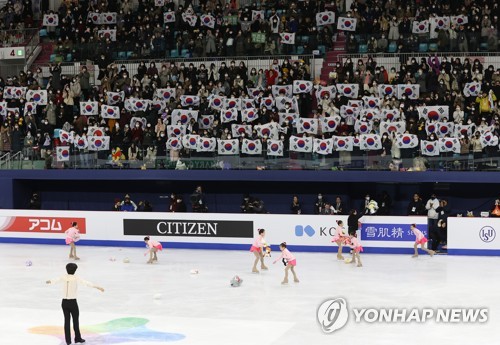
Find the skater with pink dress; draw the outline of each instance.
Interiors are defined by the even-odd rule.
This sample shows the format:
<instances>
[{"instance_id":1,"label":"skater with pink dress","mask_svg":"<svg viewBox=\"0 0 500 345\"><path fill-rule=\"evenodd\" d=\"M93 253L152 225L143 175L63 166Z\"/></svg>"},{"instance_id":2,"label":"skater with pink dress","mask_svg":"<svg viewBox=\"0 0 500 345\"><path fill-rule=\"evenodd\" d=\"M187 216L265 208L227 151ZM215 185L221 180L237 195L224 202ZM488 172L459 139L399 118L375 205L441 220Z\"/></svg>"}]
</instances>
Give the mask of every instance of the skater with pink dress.
<instances>
[{"instance_id":1,"label":"skater with pink dress","mask_svg":"<svg viewBox=\"0 0 500 345\"><path fill-rule=\"evenodd\" d=\"M333 238L332 237L332 242L336 243L338 246L337 260L344 260L344 258L342 255L342 248L346 241L349 237L346 233L345 230L344 225L342 220L338 220L336 221L337 225L336 232Z\"/></svg>"},{"instance_id":2,"label":"skater with pink dress","mask_svg":"<svg viewBox=\"0 0 500 345\"><path fill-rule=\"evenodd\" d=\"M436 253L432 250L427 249L425 245L428 241L428 240L424 235L416 226L416 224L411 224L410 227L411 230L416 237L416 239L414 245L414 255L412 255L413 258L418 257L418 245L420 245L422 250L426 251L431 257Z\"/></svg>"},{"instance_id":3,"label":"skater with pink dress","mask_svg":"<svg viewBox=\"0 0 500 345\"><path fill-rule=\"evenodd\" d=\"M67 245L70 245L70 251L69 258L72 259L78 260L81 259L77 256L76 251L76 247L75 243L79 241L80 237L79 230L77 222L72 222L70 228L65 231L66 238L65 241Z\"/></svg>"},{"instance_id":4,"label":"skater with pink dress","mask_svg":"<svg viewBox=\"0 0 500 345\"><path fill-rule=\"evenodd\" d=\"M296 265L296 259L295 257L287 248L286 242L284 242L280 244L280 249L282 253L273 263L274 264L281 259L285 266L285 275L284 279L281 284L288 284L288 272L290 269L293 275L295 283L299 283L299 280L294 269Z\"/></svg>"},{"instance_id":5,"label":"skater with pink dress","mask_svg":"<svg viewBox=\"0 0 500 345\"><path fill-rule=\"evenodd\" d=\"M162 251L163 249L162 244L159 242L150 238L149 236L148 236L144 238L144 242L145 242L148 249L144 255L146 256L149 252L149 259L146 263L151 264L155 261L158 261L157 254L158 251Z\"/></svg>"},{"instance_id":6,"label":"skater with pink dress","mask_svg":"<svg viewBox=\"0 0 500 345\"><path fill-rule=\"evenodd\" d=\"M257 265L260 260L261 264L261 269L264 270L268 270L268 268L264 263L264 257L263 248L267 246L265 238L265 229L258 229L258 233L259 235L255 238L254 242L251 247L250 250L255 255L255 259L254 264L252 269L252 273L259 273L259 270L257 269Z\"/></svg>"},{"instance_id":7,"label":"skater with pink dress","mask_svg":"<svg viewBox=\"0 0 500 345\"><path fill-rule=\"evenodd\" d=\"M357 261L357 267L362 267L362 265L359 253L363 251L363 246L362 248L361 243L357 238L355 233L351 234L350 234L348 240L347 238L347 243L349 244L352 249L352 258L348 261L345 262L348 263L356 263L356 259Z\"/></svg>"}]
</instances>

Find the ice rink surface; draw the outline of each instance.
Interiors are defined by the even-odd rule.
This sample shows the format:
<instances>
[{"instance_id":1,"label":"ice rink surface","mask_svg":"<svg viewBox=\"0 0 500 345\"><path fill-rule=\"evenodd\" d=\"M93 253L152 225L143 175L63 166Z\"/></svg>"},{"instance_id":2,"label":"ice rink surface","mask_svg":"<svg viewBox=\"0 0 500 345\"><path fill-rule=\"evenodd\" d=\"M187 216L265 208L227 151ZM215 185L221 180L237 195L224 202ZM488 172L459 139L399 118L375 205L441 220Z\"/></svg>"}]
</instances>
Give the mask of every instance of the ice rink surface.
<instances>
[{"instance_id":1,"label":"ice rink surface","mask_svg":"<svg viewBox=\"0 0 500 345\"><path fill-rule=\"evenodd\" d=\"M281 286L285 268L281 262L274 264L267 258L268 271L252 275L253 254L245 251L183 250L168 249L160 253L158 264L148 265L144 256L145 248L92 247L80 246L77 251L80 258L77 275L107 289L104 293L83 286L79 288L80 322L83 336L89 345L114 344L132 345L175 344L259 345L380 344L416 344L435 342L441 344L497 344L500 309L498 257L419 256L416 260L407 255L361 255L364 267L360 268L337 261L333 253L294 253L297 258L297 273L301 282ZM64 274L69 248L65 246L0 244L0 345L58 345L63 343L62 331L61 286L46 285L44 281ZM446 324L433 322L398 324L355 322L351 314L347 326L331 334L323 334L316 317L318 307L325 299L343 296L351 308L376 308L389 307L406 308L485 307L489 309L489 321L481 324ZM229 280L236 274L244 280L241 288L230 287ZM190 274L191 269L199 269L199 275ZM279 255L274 251L272 261ZM29 259L33 266L25 266ZM122 262L129 257L130 263Z\"/></svg>"}]
</instances>

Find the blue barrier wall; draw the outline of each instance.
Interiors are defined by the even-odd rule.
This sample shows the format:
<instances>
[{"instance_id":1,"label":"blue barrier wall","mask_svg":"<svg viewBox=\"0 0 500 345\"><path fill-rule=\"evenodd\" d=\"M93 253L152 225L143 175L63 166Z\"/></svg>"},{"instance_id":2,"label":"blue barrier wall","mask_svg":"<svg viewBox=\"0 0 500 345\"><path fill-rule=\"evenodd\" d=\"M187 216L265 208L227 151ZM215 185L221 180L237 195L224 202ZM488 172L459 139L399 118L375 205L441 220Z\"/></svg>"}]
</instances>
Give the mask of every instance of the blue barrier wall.
<instances>
[{"instance_id":1,"label":"blue barrier wall","mask_svg":"<svg viewBox=\"0 0 500 345\"><path fill-rule=\"evenodd\" d=\"M425 200L433 191L440 197L448 198L451 208L456 212L488 210L496 197L500 194L500 173L492 172L421 172L405 173L382 171L269 171L243 170L187 170L181 171L167 170L23 170L21 171L0 171L0 208L27 208L32 191L38 191L42 196L42 209L80 210L111 210L114 198L121 198L127 193L131 194L134 201L147 200L153 203L155 211L166 211L168 207L167 197L173 192L183 194L185 200L189 205L189 196L198 184L204 187L210 212L238 212L243 194L247 193L265 200L266 208L272 213L290 213L291 198L296 193L302 201L304 213L312 213L317 193L323 193L332 202L337 194L344 199L347 207L360 208L363 198L366 194L377 195L386 190L393 200L393 214L404 214L409 200L414 192L419 192Z\"/></svg>"}]
</instances>

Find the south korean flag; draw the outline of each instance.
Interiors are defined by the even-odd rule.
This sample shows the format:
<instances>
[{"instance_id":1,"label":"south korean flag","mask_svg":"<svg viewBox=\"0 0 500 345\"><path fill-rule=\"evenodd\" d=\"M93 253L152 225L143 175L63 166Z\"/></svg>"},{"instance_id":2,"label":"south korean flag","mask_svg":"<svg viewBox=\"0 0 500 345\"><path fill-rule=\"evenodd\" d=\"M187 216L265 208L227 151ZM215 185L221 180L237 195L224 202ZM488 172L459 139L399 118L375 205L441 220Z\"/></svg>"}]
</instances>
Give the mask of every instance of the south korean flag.
<instances>
[{"instance_id":1,"label":"south korean flag","mask_svg":"<svg viewBox=\"0 0 500 345\"><path fill-rule=\"evenodd\" d=\"M173 11L168 11L163 14L164 23L166 24L171 23L175 23L176 19L175 12Z\"/></svg>"},{"instance_id":2,"label":"south korean flag","mask_svg":"<svg viewBox=\"0 0 500 345\"><path fill-rule=\"evenodd\" d=\"M45 14L43 17L43 21L42 25L44 26L51 27L55 27L59 25L59 19L58 14Z\"/></svg>"},{"instance_id":3,"label":"south korean flag","mask_svg":"<svg viewBox=\"0 0 500 345\"><path fill-rule=\"evenodd\" d=\"M175 98L176 96L176 89L174 88L159 88L158 90L157 88L155 95L156 99L166 101L170 101L171 98Z\"/></svg>"},{"instance_id":4,"label":"south korean flag","mask_svg":"<svg viewBox=\"0 0 500 345\"><path fill-rule=\"evenodd\" d=\"M184 135L182 138L182 143L183 147L189 149L193 150L197 150L198 146L199 139L199 135L189 134L188 135Z\"/></svg>"},{"instance_id":5,"label":"south korean flag","mask_svg":"<svg viewBox=\"0 0 500 345\"><path fill-rule=\"evenodd\" d=\"M196 23L198 18L196 15L185 12L182 13L182 18L184 22L185 22L192 27L196 26Z\"/></svg>"},{"instance_id":6,"label":"south korean flag","mask_svg":"<svg viewBox=\"0 0 500 345\"><path fill-rule=\"evenodd\" d=\"M331 11L326 11L322 12L318 12L316 15L316 22L317 26L321 26L330 25L335 23L335 13Z\"/></svg>"},{"instance_id":7,"label":"south korean flag","mask_svg":"<svg viewBox=\"0 0 500 345\"><path fill-rule=\"evenodd\" d=\"M294 136L292 135L289 140L289 147L290 151L301 152L306 152L304 153L312 152L313 146L313 142L312 138L308 137L300 137Z\"/></svg>"},{"instance_id":8,"label":"south korean flag","mask_svg":"<svg viewBox=\"0 0 500 345\"><path fill-rule=\"evenodd\" d=\"M316 92L316 98L319 99L333 99L335 96L337 92L337 89L335 85L330 85L332 86L319 86L317 91Z\"/></svg>"},{"instance_id":9,"label":"south korean flag","mask_svg":"<svg viewBox=\"0 0 500 345\"><path fill-rule=\"evenodd\" d=\"M107 29L105 30L98 30L98 36L104 38L104 39L108 39L113 42L117 41L116 40L116 30L114 29Z\"/></svg>"},{"instance_id":10,"label":"south korean flag","mask_svg":"<svg viewBox=\"0 0 500 345\"><path fill-rule=\"evenodd\" d=\"M256 106L255 105L254 99L250 98L243 98L241 99L240 100L241 104L241 108L242 110L247 109L252 109Z\"/></svg>"},{"instance_id":11,"label":"south korean flag","mask_svg":"<svg viewBox=\"0 0 500 345\"><path fill-rule=\"evenodd\" d=\"M236 138L244 135L249 137L250 136L252 135L252 126L250 125L232 124L231 126L231 130L232 136Z\"/></svg>"},{"instance_id":12,"label":"south korean flag","mask_svg":"<svg viewBox=\"0 0 500 345\"><path fill-rule=\"evenodd\" d=\"M380 119L383 121L394 121L399 119L400 117L400 111L397 109L382 109L380 112Z\"/></svg>"},{"instance_id":13,"label":"south korean flag","mask_svg":"<svg viewBox=\"0 0 500 345\"><path fill-rule=\"evenodd\" d=\"M433 33L435 29L437 29L442 30L440 29L446 30L450 28L450 17L445 16L441 17L436 17L430 18L431 30Z\"/></svg>"},{"instance_id":14,"label":"south korean flag","mask_svg":"<svg viewBox=\"0 0 500 345\"><path fill-rule=\"evenodd\" d=\"M387 121L382 121L380 124L380 133L384 134L385 133L392 135L392 133L397 133L401 134L405 132L406 128L406 122L404 121L391 122Z\"/></svg>"},{"instance_id":15,"label":"south korean flag","mask_svg":"<svg viewBox=\"0 0 500 345\"><path fill-rule=\"evenodd\" d=\"M248 109L243 109L241 112L242 122L247 122L247 123L255 121L259 117L257 112L256 109L252 108Z\"/></svg>"},{"instance_id":16,"label":"south korean flag","mask_svg":"<svg viewBox=\"0 0 500 345\"><path fill-rule=\"evenodd\" d=\"M228 123L233 121L237 121L238 117L238 113L237 109L234 108L232 109L221 110L220 113L221 122L224 123Z\"/></svg>"},{"instance_id":17,"label":"south korean flag","mask_svg":"<svg viewBox=\"0 0 500 345\"><path fill-rule=\"evenodd\" d=\"M150 100L131 98L129 98L125 100L124 105L125 109L132 112L145 111L148 109Z\"/></svg>"},{"instance_id":18,"label":"south korean flag","mask_svg":"<svg viewBox=\"0 0 500 345\"><path fill-rule=\"evenodd\" d=\"M353 18L343 17L339 17L338 19L337 28L338 30L349 31L356 31L357 19Z\"/></svg>"},{"instance_id":19,"label":"south korean flag","mask_svg":"<svg viewBox=\"0 0 500 345\"><path fill-rule=\"evenodd\" d=\"M186 134L186 126L184 125L168 125L167 128L167 137L171 138L174 137L180 137Z\"/></svg>"},{"instance_id":20,"label":"south korean flag","mask_svg":"<svg viewBox=\"0 0 500 345\"><path fill-rule=\"evenodd\" d=\"M265 18L265 14L264 10L252 10L252 23L253 21L257 21L264 20Z\"/></svg>"},{"instance_id":21,"label":"south korean flag","mask_svg":"<svg viewBox=\"0 0 500 345\"><path fill-rule=\"evenodd\" d=\"M365 97L362 97L364 109L365 108L369 109L380 108L382 104L382 99L378 97L374 97L364 96Z\"/></svg>"},{"instance_id":22,"label":"south korean flag","mask_svg":"<svg viewBox=\"0 0 500 345\"><path fill-rule=\"evenodd\" d=\"M271 122L263 125L256 125L252 128L257 132L257 136L260 138L264 138L277 139L278 135L278 126L275 122Z\"/></svg>"},{"instance_id":23,"label":"south korean flag","mask_svg":"<svg viewBox=\"0 0 500 345\"><path fill-rule=\"evenodd\" d=\"M351 136L334 136L332 137L333 143L333 149L336 151L351 151L353 150L353 146L354 138Z\"/></svg>"},{"instance_id":24,"label":"south korean flag","mask_svg":"<svg viewBox=\"0 0 500 345\"><path fill-rule=\"evenodd\" d=\"M496 136L492 134L494 133L487 131L489 132L485 132L480 136L480 140L482 148L484 148L488 146L497 146L499 142L499 138Z\"/></svg>"},{"instance_id":25,"label":"south korean flag","mask_svg":"<svg viewBox=\"0 0 500 345\"><path fill-rule=\"evenodd\" d=\"M444 118L449 119L449 106L440 105L438 106L427 106L417 107L417 110L419 114L419 118L423 118L427 121L442 121Z\"/></svg>"},{"instance_id":26,"label":"south korean flag","mask_svg":"<svg viewBox=\"0 0 500 345\"><path fill-rule=\"evenodd\" d=\"M453 134L454 132L454 123L450 122L437 122L436 125L436 133L438 137L442 138Z\"/></svg>"},{"instance_id":27,"label":"south korean flag","mask_svg":"<svg viewBox=\"0 0 500 345\"><path fill-rule=\"evenodd\" d=\"M313 142L313 152L318 153L316 154L326 155L331 154L333 149L333 140L331 139L319 139L315 138Z\"/></svg>"},{"instance_id":28,"label":"south korean flag","mask_svg":"<svg viewBox=\"0 0 500 345\"><path fill-rule=\"evenodd\" d=\"M359 139L360 143L360 149L365 150L378 150L382 149L381 139L380 135L376 134L362 134Z\"/></svg>"},{"instance_id":29,"label":"south korean flag","mask_svg":"<svg viewBox=\"0 0 500 345\"><path fill-rule=\"evenodd\" d=\"M165 108L166 110L166 101L160 100L152 100L150 104L151 104L151 106L152 110L156 111L157 115L158 114L162 113Z\"/></svg>"},{"instance_id":30,"label":"south korean flag","mask_svg":"<svg viewBox=\"0 0 500 345\"><path fill-rule=\"evenodd\" d=\"M437 141L439 141L439 151L442 152L447 152L460 153L461 146L459 141L458 138L452 138L449 137L445 138L441 138Z\"/></svg>"},{"instance_id":31,"label":"south korean flag","mask_svg":"<svg viewBox=\"0 0 500 345\"><path fill-rule=\"evenodd\" d=\"M187 125L193 118L196 122L197 121L198 117L198 111L193 110L181 109L174 109L172 112L171 116L173 125L174 124L178 124Z\"/></svg>"},{"instance_id":32,"label":"south korean flag","mask_svg":"<svg viewBox=\"0 0 500 345\"><path fill-rule=\"evenodd\" d=\"M102 118L113 119L119 119L120 117L120 110L118 106L116 106L102 105L101 110L101 114L100 114Z\"/></svg>"},{"instance_id":33,"label":"south korean flag","mask_svg":"<svg viewBox=\"0 0 500 345\"><path fill-rule=\"evenodd\" d=\"M80 102L80 114L82 115L89 116L98 115L98 102L96 101L89 101L85 102Z\"/></svg>"},{"instance_id":34,"label":"south korean flag","mask_svg":"<svg viewBox=\"0 0 500 345\"><path fill-rule=\"evenodd\" d=\"M255 140L243 139L241 151L243 154L254 155L258 155L262 154L262 143L260 139Z\"/></svg>"},{"instance_id":35,"label":"south korean flag","mask_svg":"<svg viewBox=\"0 0 500 345\"><path fill-rule=\"evenodd\" d=\"M117 13L115 12L107 12L101 14L100 24L110 25L112 24L116 24L117 22Z\"/></svg>"},{"instance_id":36,"label":"south korean flag","mask_svg":"<svg viewBox=\"0 0 500 345\"><path fill-rule=\"evenodd\" d=\"M454 136L458 137L461 135L465 136L466 134L469 138L472 134L472 131L473 125L461 125L457 124L456 126L455 124L455 132Z\"/></svg>"},{"instance_id":37,"label":"south korean flag","mask_svg":"<svg viewBox=\"0 0 500 345\"><path fill-rule=\"evenodd\" d=\"M419 142L418 136L413 134L397 134L396 137L396 143L397 147L402 148L413 148L418 146Z\"/></svg>"},{"instance_id":38,"label":"south korean flag","mask_svg":"<svg viewBox=\"0 0 500 345\"><path fill-rule=\"evenodd\" d=\"M166 143L166 149L169 150L174 150L178 151L182 149L183 148L182 141L181 137L169 137Z\"/></svg>"},{"instance_id":39,"label":"south korean flag","mask_svg":"<svg viewBox=\"0 0 500 345\"><path fill-rule=\"evenodd\" d=\"M356 133L365 134L369 134L372 129L372 123L373 122L356 120L355 124L354 129Z\"/></svg>"},{"instance_id":40,"label":"south korean flag","mask_svg":"<svg viewBox=\"0 0 500 345\"><path fill-rule=\"evenodd\" d=\"M225 100L226 98L222 96L212 96L209 100L209 104L212 109L217 110L221 110L225 103Z\"/></svg>"},{"instance_id":41,"label":"south korean flag","mask_svg":"<svg viewBox=\"0 0 500 345\"><path fill-rule=\"evenodd\" d=\"M48 96L47 94L47 90L27 90L25 97L27 101L32 102L38 105L47 105L47 100Z\"/></svg>"},{"instance_id":42,"label":"south korean flag","mask_svg":"<svg viewBox=\"0 0 500 345\"><path fill-rule=\"evenodd\" d=\"M345 118L352 117L350 118L354 118L358 117L358 116L362 109L361 109L357 107L348 106L342 105L340 111L340 115Z\"/></svg>"},{"instance_id":43,"label":"south korean flag","mask_svg":"<svg viewBox=\"0 0 500 345\"><path fill-rule=\"evenodd\" d=\"M427 33L429 32L429 22L428 20L424 20L422 21L413 21L412 28L412 33L416 34Z\"/></svg>"},{"instance_id":44,"label":"south korean flag","mask_svg":"<svg viewBox=\"0 0 500 345\"><path fill-rule=\"evenodd\" d=\"M358 98L359 86L358 84L337 84L337 92L341 94L342 96L350 98Z\"/></svg>"},{"instance_id":45,"label":"south korean flag","mask_svg":"<svg viewBox=\"0 0 500 345\"><path fill-rule=\"evenodd\" d=\"M218 154L221 155L235 155L239 154L239 143L237 139L224 140L218 139Z\"/></svg>"},{"instance_id":46,"label":"south korean flag","mask_svg":"<svg viewBox=\"0 0 500 345\"><path fill-rule=\"evenodd\" d=\"M215 138L210 138L200 137L199 140L197 150L199 152L214 152L216 148L217 144L217 139Z\"/></svg>"},{"instance_id":47,"label":"south korean flag","mask_svg":"<svg viewBox=\"0 0 500 345\"><path fill-rule=\"evenodd\" d=\"M238 98L226 98L225 101L225 108L229 109L233 109L240 110L241 108L241 100Z\"/></svg>"},{"instance_id":48,"label":"south korean flag","mask_svg":"<svg viewBox=\"0 0 500 345\"><path fill-rule=\"evenodd\" d=\"M283 156L284 150L284 148L283 141L279 140L268 139L267 144L267 156Z\"/></svg>"},{"instance_id":49,"label":"south korean flag","mask_svg":"<svg viewBox=\"0 0 500 345\"><path fill-rule=\"evenodd\" d=\"M293 85L272 85L272 95L275 97L286 97L290 98L293 97Z\"/></svg>"},{"instance_id":50,"label":"south korean flag","mask_svg":"<svg viewBox=\"0 0 500 345\"><path fill-rule=\"evenodd\" d=\"M299 80L294 80L293 83L293 92L294 94L305 93L309 93L311 92L313 88L313 84L311 81Z\"/></svg>"},{"instance_id":51,"label":"south korean flag","mask_svg":"<svg viewBox=\"0 0 500 345\"><path fill-rule=\"evenodd\" d=\"M213 29L215 26L216 21L215 17L209 14L207 15L201 15L201 18L200 16L202 26L205 26Z\"/></svg>"},{"instance_id":52,"label":"south korean flag","mask_svg":"<svg viewBox=\"0 0 500 345\"><path fill-rule=\"evenodd\" d=\"M404 94L408 99L412 99L415 100L419 98L419 89L420 85L418 84L398 84L398 98L401 100Z\"/></svg>"},{"instance_id":53,"label":"south korean flag","mask_svg":"<svg viewBox=\"0 0 500 345\"><path fill-rule=\"evenodd\" d=\"M339 125L341 120L340 116L333 116L329 117L323 117L319 119L321 124L322 132L334 132L337 128Z\"/></svg>"},{"instance_id":54,"label":"south korean flag","mask_svg":"<svg viewBox=\"0 0 500 345\"><path fill-rule=\"evenodd\" d=\"M281 112L277 115L279 115L279 124L283 126L288 125L288 123L295 124L299 118L300 117L298 113L285 113ZM287 121L289 122L285 124L285 121Z\"/></svg>"},{"instance_id":55,"label":"south korean flag","mask_svg":"<svg viewBox=\"0 0 500 345\"><path fill-rule=\"evenodd\" d=\"M200 105L200 98L199 96L191 95L181 95L180 98L181 106L184 107L196 107Z\"/></svg>"},{"instance_id":56,"label":"south korean flag","mask_svg":"<svg viewBox=\"0 0 500 345\"><path fill-rule=\"evenodd\" d=\"M167 0L155 0L154 3L155 1L155 6L157 7L161 7L165 5Z\"/></svg>"},{"instance_id":57,"label":"south korean flag","mask_svg":"<svg viewBox=\"0 0 500 345\"><path fill-rule=\"evenodd\" d=\"M212 128L214 120L214 116L212 115L201 115L198 121L200 130L201 129L208 129Z\"/></svg>"},{"instance_id":58,"label":"south korean flag","mask_svg":"<svg viewBox=\"0 0 500 345\"><path fill-rule=\"evenodd\" d=\"M362 109L359 114L359 117L362 118L366 118L367 121L372 121L376 119L381 119L380 110L376 109Z\"/></svg>"},{"instance_id":59,"label":"south korean flag","mask_svg":"<svg viewBox=\"0 0 500 345\"><path fill-rule=\"evenodd\" d=\"M94 12L89 12L87 18L91 20L92 23L96 25L101 24L101 17L100 13Z\"/></svg>"},{"instance_id":60,"label":"south korean flag","mask_svg":"<svg viewBox=\"0 0 500 345\"><path fill-rule=\"evenodd\" d=\"M468 24L468 17L464 15L460 15L456 16L451 16L451 22L452 24L458 26Z\"/></svg>"},{"instance_id":61,"label":"south korean flag","mask_svg":"<svg viewBox=\"0 0 500 345\"><path fill-rule=\"evenodd\" d=\"M420 147L422 155L429 156L438 156L440 152L439 149L438 145L439 141L430 141L422 140L420 143Z\"/></svg>"},{"instance_id":62,"label":"south korean flag","mask_svg":"<svg viewBox=\"0 0 500 345\"><path fill-rule=\"evenodd\" d=\"M466 83L464 87L463 92L466 97L474 97L478 96L481 92L481 83L477 82L468 82L470 83Z\"/></svg>"},{"instance_id":63,"label":"south korean flag","mask_svg":"<svg viewBox=\"0 0 500 345\"><path fill-rule=\"evenodd\" d=\"M7 114L7 110L8 106L6 101L2 101L1 103L0 101L0 116L1 116L5 117Z\"/></svg>"},{"instance_id":64,"label":"south korean flag","mask_svg":"<svg viewBox=\"0 0 500 345\"><path fill-rule=\"evenodd\" d=\"M280 33L281 43L282 44L294 45L295 43L295 33Z\"/></svg>"},{"instance_id":65,"label":"south korean flag","mask_svg":"<svg viewBox=\"0 0 500 345\"><path fill-rule=\"evenodd\" d=\"M110 105L115 105L119 103L124 101L125 94L122 90L121 92L107 92L107 104Z\"/></svg>"},{"instance_id":66,"label":"south korean flag","mask_svg":"<svg viewBox=\"0 0 500 345\"><path fill-rule=\"evenodd\" d=\"M383 98L387 96L389 97L396 96L397 94L397 88L395 85L385 84L380 84L382 85L378 85L378 93L380 98Z\"/></svg>"},{"instance_id":67,"label":"south korean flag","mask_svg":"<svg viewBox=\"0 0 500 345\"><path fill-rule=\"evenodd\" d=\"M272 109L274 105L274 101L275 101L273 97L264 97L261 99L260 106L260 107L264 107L268 109Z\"/></svg>"},{"instance_id":68,"label":"south korean flag","mask_svg":"<svg viewBox=\"0 0 500 345\"><path fill-rule=\"evenodd\" d=\"M318 131L318 119L306 118L299 118L296 124L297 129L297 133L301 134L302 133L307 133L316 134Z\"/></svg>"}]
</instances>

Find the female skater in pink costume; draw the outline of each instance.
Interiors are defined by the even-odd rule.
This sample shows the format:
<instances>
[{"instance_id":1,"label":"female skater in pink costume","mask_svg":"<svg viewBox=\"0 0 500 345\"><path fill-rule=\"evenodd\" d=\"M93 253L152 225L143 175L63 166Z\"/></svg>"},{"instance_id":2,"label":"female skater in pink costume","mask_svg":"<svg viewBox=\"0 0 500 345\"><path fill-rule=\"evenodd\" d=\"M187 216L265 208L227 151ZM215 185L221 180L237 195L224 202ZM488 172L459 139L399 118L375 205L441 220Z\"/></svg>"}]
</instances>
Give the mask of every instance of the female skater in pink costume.
<instances>
[{"instance_id":1,"label":"female skater in pink costume","mask_svg":"<svg viewBox=\"0 0 500 345\"><path fill-rule=\"evenodd\" d=\"M359 253L363 251L363 249L359 240L357 239L356 234L351 234L350 236L349 234L349 239L347 240L350 245L352 249L352 259L348 262L346 263L356 263L356 258L358 263L356 267L362 267L362 263L361 262Z\"/></svg>"},{"instance_id":2,"label":"female skater in pink costume","mask_svg":"<svg viewBox=\"0 0 500 345\"><path fill-rule=\"evenodd\" d=\"M259 229L258 232L259 233L250 249L250 252L254 252L255 258L254 264L252 269L252 273L259 273L258 269L257 268L257 264L260 259L261 265L261 269L264 270L268 270L267 266L265 266L264 261L264 256L263 249L266 245L265 236L265 229Z\"/></svg>"},{"instance_id":3,"label":"female skater in pink costume","mask_svg":"<svg viewBox=\"0 0 500 345\"><path fill-rule=\"evenodd\" d=\"M149 261L146 262L151 264L155 261L158 261L157 254L158 251L162 251L163 248L161 243L155 240L150 239L150 237L146 237L145 236L144 241L146 244L148 249L146 253L145 254L146 256L149 252Z\"/></svg>"},{"instance_id":4,"label":"female skater in pink costume","mask_svg":"<svg viewBox=\"0 0 500 345\"><path fill-rule=\"evenodd\" d=\"M416 239L414 245L414 251L415 249L414 255L411 256L414 257L418 257L418 245L421 245L421 249L425 251L432 257L435 253L433 250L430 250L425 247L425 243L429 242L428 241L428 240L420 230L416 228L416 224L411 224L410 228L416 237Z\"/></svg>"},{"instance_id":5,"label":"female skater in pink costume","mask_svg":"<svg viewBox=\"0 0 500 345\"><path fill-rule=\"evenodd\" d=\"M344 258L342 255L342 249L343 245L348 238L349 238L345 232L345 228L344 228L342 220L337 220L337 225L336 232L333 238L332 237L332 242L336 243L338 246L337 260L344 260Z\"/></svg>"},{"instance_id":6,"label":"female skater in pink costume","mask_svg":"<svg viewBox=\"0 0 500 345\"><path fill-rule=\"evenodd\" d=\"M81 258L77 257L76 251L76 247L75 243L80 240L80 236L77 222L72 222L70 228L65 231L66 238L65 240L66 244L70 245L70 251L69 258L72 259L78 260Z\"/></svg>"},{"instance_id":7,"label":"female skater in pink costume","mask_svg":"<svg viewBox=\"0 0 500 345\"><path fill-rule=\"evenodd\" d=\"M280 244L280 249L282 253L273 263L274 265L278 260L282 259L283 262L286 267L285 268L285 275L284 279L281 284L288 284L288 272L290 269L294 277L294 282L298 284L299 280L295 272L294 268L296 265L296 259L294 255L287 249L286 242L284 242Z\"/></svg>"}]
</instances>

